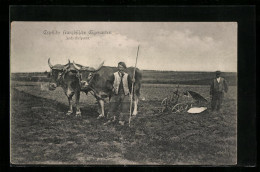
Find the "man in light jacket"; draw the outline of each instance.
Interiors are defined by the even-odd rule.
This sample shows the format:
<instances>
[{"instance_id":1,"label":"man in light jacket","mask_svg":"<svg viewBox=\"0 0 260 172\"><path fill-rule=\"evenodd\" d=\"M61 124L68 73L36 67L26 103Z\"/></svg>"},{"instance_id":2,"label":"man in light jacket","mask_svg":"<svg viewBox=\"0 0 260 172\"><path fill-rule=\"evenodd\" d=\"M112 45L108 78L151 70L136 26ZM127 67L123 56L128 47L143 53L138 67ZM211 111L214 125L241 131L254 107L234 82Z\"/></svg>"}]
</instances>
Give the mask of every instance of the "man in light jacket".
<instances>
[{"instance_id":1,"label":"man in light jacket","mask_svg":"<svg viewBox=\"0 0 260 172\"><path fill-rule=\"evenodd\" d=\"M123 62L119 62L118 65L118 71L114 73L111 77L109 81L113 87L112 92L112 96L110 100L109 107L108 116L107 114L108 121L104 124L108 124L112 122L119 122L119 124L124 125L126 121L127 121L129 117L130 103L130 94L133 80L131 78L126 72L126 64Z\"/></svg>"},{"instance_id":2,"label":"man in light jacket","mask_svg":"<svg viewBox=\"0 0 260 172\"><path fill-rule=\"evenodd\" d=\"M228 90L228 86L226 80L220 76L221 74L221 72L220 71L216 71L216 78L214 78L212 82L210 87L211 103L211 107L212 111L216 110L219 111L221 107L222 101L223 103L224 92L227 92Z\"/></svg>"}]
</instances>

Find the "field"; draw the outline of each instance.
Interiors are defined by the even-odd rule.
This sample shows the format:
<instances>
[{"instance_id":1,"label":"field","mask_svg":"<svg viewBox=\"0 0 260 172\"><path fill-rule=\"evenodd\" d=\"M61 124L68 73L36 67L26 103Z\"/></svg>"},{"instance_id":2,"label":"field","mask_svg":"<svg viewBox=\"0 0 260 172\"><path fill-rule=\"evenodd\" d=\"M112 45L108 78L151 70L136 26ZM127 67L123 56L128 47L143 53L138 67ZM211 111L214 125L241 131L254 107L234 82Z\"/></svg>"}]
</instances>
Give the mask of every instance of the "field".
<instances>
[{"instance_id":1,"label":"field","mask_svg":"<svg viewBox=\"0 0 260 172\"><path fill-rule=\"evenodd\" d=\"M91 95L81 94L80 104L82 113L82 117L78 118L74 115L70 116L65 115L68 109L68 102L61 88L57 88L54 92L47 89L47 82L39 81L35 82L17 78L11 81L11 111L10 115L11 123L10 143L11 149L11 163L16 164L46 164L101 165L125 164L130 165L227 165L236 164L237 148L237 133L236 92L237 88L234 84L230 84L229 91L225 96L223 107L219 113L208 110L200 114L189 114L185 112L176 114L168 113L159 113L158 108L162 99L177 88L175 84L150 84L152 77L147 76L146 79L150 81L143 84L141 94L141 100L139 104L139 113L137 117L133 119L131 127L116 125L103 126L104 120L97 120L97 104ZM209 86L204 83L193 85L186 85L180 84L179 91L190 90L197 92L209 100ZM178 76L184 80L188 81L187 77L182 77ZM199 77L201 82L206 78Z\"/></svg>"},{"instance_id":2,"label":"field","mask_svg":"<svg viewBox=\"0 0 260 172\"><path fill-rule=\"evenodd\" d=\"M189 72L180 71L182 72L176 71L161 71L146 70L142 71L142 73L143 78L142 79L142 83L161 84L175 84L196 85L208 85L211 81L212 77L214 77L216 73L212 72L193 72L187 71ZM46 77L48 72L46 70L45 72L23 73L13 73L12 72L11 77L13 81L19 81L38 82L48 82L48 78ZM228 81L228 84L232 86L236 86L237 82L236 77L236 73L232 72L226 72L221 75Z\"/></svg>"}]
</instances>

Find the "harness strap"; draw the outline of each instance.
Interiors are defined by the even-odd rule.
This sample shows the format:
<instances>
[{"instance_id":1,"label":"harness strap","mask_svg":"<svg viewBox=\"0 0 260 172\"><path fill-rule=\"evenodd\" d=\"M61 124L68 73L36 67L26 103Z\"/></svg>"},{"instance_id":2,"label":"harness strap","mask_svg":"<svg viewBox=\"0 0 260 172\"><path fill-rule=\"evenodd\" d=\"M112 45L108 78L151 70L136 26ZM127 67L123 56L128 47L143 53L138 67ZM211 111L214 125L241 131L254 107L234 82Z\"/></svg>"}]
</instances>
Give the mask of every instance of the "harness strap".
<instances>
[{"instance_id":1,"label":"harness strap","mask_svg":"<svg viewBox=\"0 0 260 172\"><path fill-rule=\"evenodd\" d=\"M78 70L76 75L77 79L78 77L79 83L81 86L82 76ZM93 91L94 94L97 95L97 93L93 87L89 86L87 87L92 91ZM94 74L88 82L90 86L92 79L93 81L94 76Z\"/></svg>"},{"instance_id":2,"label":"harness strap","mask_svg":"<svg viewBox=\"0 0 260 172\"><path fill-rule=\"evenodd\" d=\"M61 75L59 79L57 81L60 83L61 80L64 80L65 74L71 70L64 69L62 73L59 75Z\"/></svg>"},{"instance_id":3,"label":"harness strap","mask_svg":"<svg viewBox=\"0 0 260 172\"><path fill-rule=\"evenodd\" d=\"M79 71L77 71L76 77L78 78L79 82L80 85L81 83L82 77Z\"/></svg>"},{"instance_id":4,"label":"harness strap","mask_svg":"<svg viewBox=\"0 0 260 172\"><path fill-rule=\"evenodd\" d=\"M68 71L66 68L65 70L63 70L62 75L63 81L65 76L65 75Z\"/></svg>"},{"instance_id":5,"label":"harness strap","mask_svg":"<svg viewBox=\"0 0 260 172\"><path fill-rule=\"evenodd\" d=\"M94 88L90 86L92 81L93 81L94 77L94 75L92 72L92 76L88 82L89 84L88 88L93 92L90 92L91 94L99 100L105 100L100 96L99 96L97 92ZM78 70L76 75L77 79L78 77L79 83L81 86L82 76Z\"/></svg>"}]
</instances>

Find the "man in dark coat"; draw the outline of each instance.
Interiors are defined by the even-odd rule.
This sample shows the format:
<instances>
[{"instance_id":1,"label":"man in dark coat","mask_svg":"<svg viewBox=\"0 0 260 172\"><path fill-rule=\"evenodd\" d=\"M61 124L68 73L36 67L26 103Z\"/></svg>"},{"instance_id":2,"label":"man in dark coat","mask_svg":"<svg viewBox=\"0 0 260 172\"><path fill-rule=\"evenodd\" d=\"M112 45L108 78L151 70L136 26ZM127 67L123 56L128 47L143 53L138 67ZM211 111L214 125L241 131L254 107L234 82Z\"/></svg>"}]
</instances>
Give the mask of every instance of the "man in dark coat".
<instances>
[{"instance_id":1,"label":"man in dark coat","mask_svg":"<svg viewBox=\"0 0 260 172\"><path fill-rule=\"evenodd\" d=\"M227 92L228 90L228 86L226 80L224 78L220 77L221 73L220 71L216 71L216 78L214 78L212 82L210 87L211 103L211 107L212 111L216 110L219 111L221 107L222 101L223 103L224 92Z\"/></svg>"},{"instance_id":2,"label":"man in dark coat","mask_svg":"<svg viewBox=\"0 0 260 172\"><path fill-rule=\"evenodd\" d=\"M119 62L118 65L118 71L114 73L108 81L113 87L112 92L112 96L110 100L109 107L108 116L107 114L108 121L104 124L107 124L113 122L119 122L119 124L124 125L127 120L128 120L130 108L130 96L132 84L135 81L131 79L131 77L126 72L126 66L124 62Z\"/></svg>"}]
</instances>

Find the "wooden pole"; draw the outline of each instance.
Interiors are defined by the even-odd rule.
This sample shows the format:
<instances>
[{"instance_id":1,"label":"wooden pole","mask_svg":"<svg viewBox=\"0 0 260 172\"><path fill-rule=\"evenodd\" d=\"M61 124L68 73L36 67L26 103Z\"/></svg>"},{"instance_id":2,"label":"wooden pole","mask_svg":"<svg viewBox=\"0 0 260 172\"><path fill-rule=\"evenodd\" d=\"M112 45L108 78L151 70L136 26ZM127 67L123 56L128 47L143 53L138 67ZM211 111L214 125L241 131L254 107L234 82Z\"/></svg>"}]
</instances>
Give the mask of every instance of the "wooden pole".
<instances>
[{"instance_id":1,"label":"wooden pole","mask_svg":"<svg viewBox=\"0 0 260 172\"><path fill-rule=\"evenodd\" d=\"M132 103L133 99L132 101L133 97L134 86L134 82L132 82L132 87L130 97L130 108L129 123L129 127L130 127L132 112ZM135 65L133 73L133 76L132 81L135 77L135 73L137 62L139 50L139 44L138 47L136 59Z\"/></svg>"}]
</instances>

